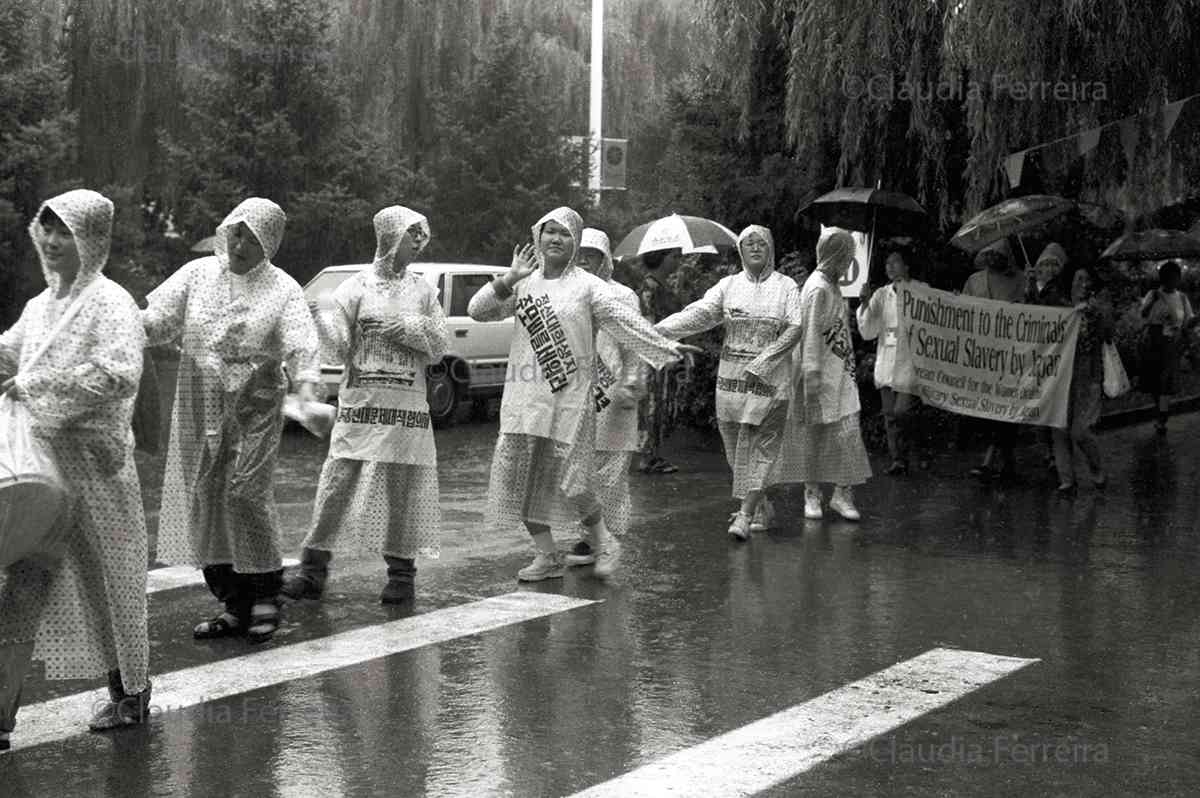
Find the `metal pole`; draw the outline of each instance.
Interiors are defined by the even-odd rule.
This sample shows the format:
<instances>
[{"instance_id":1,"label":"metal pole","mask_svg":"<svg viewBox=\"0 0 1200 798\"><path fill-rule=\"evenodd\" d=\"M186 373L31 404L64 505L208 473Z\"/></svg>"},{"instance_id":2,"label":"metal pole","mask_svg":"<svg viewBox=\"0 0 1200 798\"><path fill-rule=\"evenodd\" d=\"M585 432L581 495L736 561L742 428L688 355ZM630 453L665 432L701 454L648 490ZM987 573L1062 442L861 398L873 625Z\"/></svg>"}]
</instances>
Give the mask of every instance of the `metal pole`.
<instances>
[{"instance_id":1,"label":"metal pole","mask_svg":"<svg viewBox=\"0 0 1200 798\"><path fill-rule=\"evenodd\" d=\"M603 38L604 6L603 0L592 0L590 95L590 113L589 132L591 153L589 186L594 195L594 200L599 203L601 187L603 72L603 56L604 42Z\"/></svg>"}]
</instances>

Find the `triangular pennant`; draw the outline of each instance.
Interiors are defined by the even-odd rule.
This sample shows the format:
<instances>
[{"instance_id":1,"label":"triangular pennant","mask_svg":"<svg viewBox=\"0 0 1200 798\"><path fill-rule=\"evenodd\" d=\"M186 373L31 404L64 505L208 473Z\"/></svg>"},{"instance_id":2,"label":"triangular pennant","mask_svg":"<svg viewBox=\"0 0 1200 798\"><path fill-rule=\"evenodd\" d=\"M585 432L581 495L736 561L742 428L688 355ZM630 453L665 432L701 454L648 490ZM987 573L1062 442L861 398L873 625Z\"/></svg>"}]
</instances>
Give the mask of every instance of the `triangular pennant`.
<instances>
[{"instance_id":1,"label":"triangular pennant","mask_svg":"<svg viewBox=\"0 0 1200 798\"><path fill-rule=\"evenodd\" d=\"M1005 170L1008 176L1010 188L1017 188L1020 184L1027 149L1016 153L1012 154L1006 157L1004 162Z\"/></svg>"},{"instance_id":2,"label":"triangular pennant","mask_svg":"<svg viewBox=\"0 0 1200 798\"><path fill-rule=\"evenodd\" d=\"M1076 141L1079 155L1082 156L1087 154L1097 147L1100 139L1102 128L1096 128L1085 131L1077 136Z\"/></svg>"},{"instance_id":3,"label":"triangular pennant","mask_svg":"<svg viewBox=\"0 0 1200 798\"><path fill-rule=\"evenodd\" d=\"M1164 106L1163 111L1163 131L1164 139L1170 136L1172 130L1176 123L1184 105L1188 100L1181 100Z\"/></svg>"},{"instance_id":4,"label":"triangular pennant","mask_svg":"<svg viewBox=\"0 0 1200 798\"><path fill-rule=\"evenodd\" d=\"M1128 167L1132 168L1136 152L1136 148L1139 140L1139 132L1136 117L1131 117L1120 121L1119 126L1120 139Z\"/></svg>"}]
</instances>

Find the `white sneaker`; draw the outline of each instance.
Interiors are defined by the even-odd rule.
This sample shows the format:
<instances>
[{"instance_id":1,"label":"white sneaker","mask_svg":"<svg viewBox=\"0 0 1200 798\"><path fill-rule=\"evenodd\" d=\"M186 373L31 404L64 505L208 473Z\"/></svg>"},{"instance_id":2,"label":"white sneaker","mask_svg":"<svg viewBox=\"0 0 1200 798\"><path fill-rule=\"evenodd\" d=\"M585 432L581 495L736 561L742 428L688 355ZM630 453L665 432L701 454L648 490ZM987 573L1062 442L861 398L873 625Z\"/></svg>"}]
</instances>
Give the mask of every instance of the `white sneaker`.
<instances>
[{"instance_id":1,"label":"white sneaker","mask_svg":"<svg viewBox=\"0 0 1200 798\"><path fill-rule=\"evenodd\" d=\"M858 521L862 518L859 512L855 507L849 490L840 487L835 489L830 502L830 508L847 521Z\"/></svg>"},{"instance_id":2,"label":"white sneaker","mask_svg":"<svg viewBox=\"0 0 1200 798\"><path fill-rule=\"evenodd\" d=\"M549 555L538 551L532 562L527 566L519 571L517 575L518 580L522 582L535 582L555 578L562 578L564 574L562 565L557 555Z\"/></svg>"},{"instance_id":3,"label":"white sneaker","mask_svg":"<svg viewBox=\"0 0 1200 798\"><path fill-rule=\"evenodd\" d=\"M806 490L805 497L805 518L811 520L821 520L824 516L820 492Z\"/></svg>"},{"instance_id":4,"label":"white sneaker","mask_svg":"<svg viewBox=\"0 0 1200 798\"><path fill-rule=\"evenodd\" d=\"M733 513L730 517L730 525L727 531L730 536L738 540L743 541L748 540L750 536L750 520L748 516L739 510Z\"/></svg>"},{"instance_id":5,"label":"white sneaker","mask_svg":"<svg viewBox=\"0 0 1200 798\"><path fill-rule=\"evenodd\" d=\"M749 525L749 531L753 533L761 533L766 531L769 527L771 522L770 519L773 514L768 509L768 501L764 498L759 501L754 514Z\"/></svg>"},{"instance_id":6,"label":"white sneaker","mask_svg":"<svg viewBox=\"0 0 1200 798\"><path fill-rule=\"evenodd\" d=\"M595 557L595 562L593 572L598 579L606 580L612 576L620 559L620 544L610 536L606 546Z\"/></svg>"}]
</instances>

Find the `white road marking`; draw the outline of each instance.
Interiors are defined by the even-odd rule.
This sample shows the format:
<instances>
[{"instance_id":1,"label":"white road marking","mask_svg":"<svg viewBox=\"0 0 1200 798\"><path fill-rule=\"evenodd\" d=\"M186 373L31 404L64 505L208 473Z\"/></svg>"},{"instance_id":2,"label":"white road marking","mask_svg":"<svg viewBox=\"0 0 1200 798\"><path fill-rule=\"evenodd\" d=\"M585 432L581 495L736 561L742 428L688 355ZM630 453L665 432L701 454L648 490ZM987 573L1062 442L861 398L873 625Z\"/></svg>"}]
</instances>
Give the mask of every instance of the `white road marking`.
<instances>
[{"instance_id":1,"label":"white road marking","mask_svg":"<svg viewBox=\"0 0 1200 798\"><path fill-rule=\"evenodd\" d=\"M147 572L147 595L171 589L206 584L201 569L184 566L172 566L152 569ZM285 568L299 565L299 561L291 558L285 558L282 563Z\"/></svg>"},{"instance_id":2,"label":"white road marking","mask_svg":"<svg viewBox=\"0 0 1200 798\"><path fill-rule=\"evenodd\" d=\"M189 707L423 647L599 603L594 601L547 593L515 592L461 605L317 639L159 675L152 675L153 690L152 713L170 718L174 713L187 717ZM21 708L11 743L14 751L87 733L87 721L107 698L107 690L101 689L71 695Z\"/></svg>"},{"instance_id":3,"label":"white road marking","mask_svg":"<svg viewBox=\"0 0 1200 798\"><path fill-rule=\"evenodd\" d=\"M925 714L945 706L1001 678L1039 661L968 651L938 648L768 717L670 755L578 793L571 798L632 798L639 796L748 796L764 791Z\"/></svg>"}]
</instances>

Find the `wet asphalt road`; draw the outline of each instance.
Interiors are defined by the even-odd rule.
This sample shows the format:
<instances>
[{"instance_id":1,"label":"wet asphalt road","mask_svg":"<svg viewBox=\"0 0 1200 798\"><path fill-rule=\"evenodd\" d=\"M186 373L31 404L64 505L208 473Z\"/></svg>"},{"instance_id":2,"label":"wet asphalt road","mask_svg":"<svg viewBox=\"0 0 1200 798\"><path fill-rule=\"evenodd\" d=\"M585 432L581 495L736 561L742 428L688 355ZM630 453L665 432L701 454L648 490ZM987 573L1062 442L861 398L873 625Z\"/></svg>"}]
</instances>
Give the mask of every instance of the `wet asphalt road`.
<instances>
[{"instance_id":1,"label":"wet asphalt road","mask_svg":"<svg viewBox=\"0 0 1200 798\"><path fill-rule=\"evenodd\" d=\"M926 472L900 478L877 477L858 494L864 522L804 522L799 493L778 496L784 523L740 546L725 537L729 477L716 438L677 435L668 456L682 467L678 475L632 476L636 514L618 580L605 586L580 569L561 581L518 588L514 574L531 556L524 532L481 527L495 423L471 423L437 433L445 520L443 558L419 563L417 615L521 590L556 592L600 603L262 688L154 719L148 727L105 736L83 734L0 756L0 796L568 796L941 646L1041 660L764 791L763 795L1193 795L1200 784L1200 750L1195 743L1200 697L1200 592L1197 588L1200 416L1176 418L1165 442L1144 424L1101 434L1111 481L1103 494L1085 488L1073 502L1056 497L1032 449L1018 453L1034 474L1013 485L982 487L959 475L971 463L947 452ZM277 638L254 653L404 618L377 603L384 563L369 559L337 562L324 601L289 605ZM202 585L155 593L150 600L153 673L202 666L252 652L243 641L192 642L189 628L216 608ZM278 490L288 553L298 552L323 451L316 440L292 431L285 438ZM33 679L24 693L27 706L97 686Z\"/></svg>"}]
</instances>

